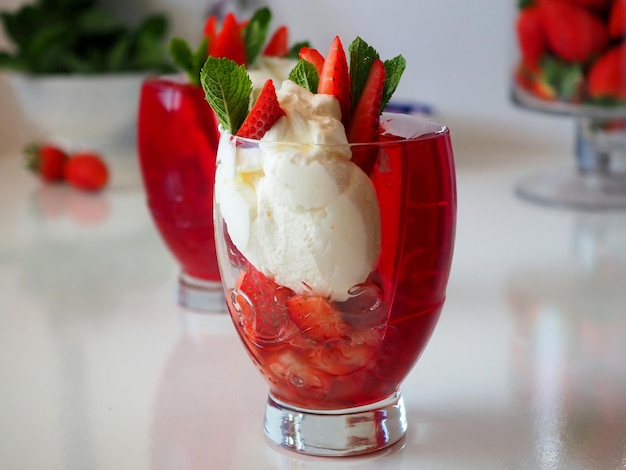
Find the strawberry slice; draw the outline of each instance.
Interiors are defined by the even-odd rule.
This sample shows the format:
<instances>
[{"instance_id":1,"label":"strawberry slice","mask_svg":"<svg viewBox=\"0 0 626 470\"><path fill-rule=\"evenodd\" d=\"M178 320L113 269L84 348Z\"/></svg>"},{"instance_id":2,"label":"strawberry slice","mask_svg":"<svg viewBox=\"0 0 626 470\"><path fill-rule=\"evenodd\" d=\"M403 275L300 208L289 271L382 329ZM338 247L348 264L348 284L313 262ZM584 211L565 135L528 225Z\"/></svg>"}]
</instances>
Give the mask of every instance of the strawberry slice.
<instances>
[{"instance_id":1,"label":"strawberry slice","mask_svg":"<svg viewBox=\"0 0 626 470\"><path fill-rule=\"evenodd\" d=\"M250 112L243 122L236 135L247 138L259 140L274 124L277 120L285 114L278 102L274 85L270 78L265 83L261 91Z\"/></svg>"},{"instance_id":2,"label":"strawberry slice","mask_svg":"<svg viewBox=\"0 0 626 470\"><path fill-rule=\"evenodd\" d=\"M293 295L293 292L286 288L280 286L274 281L250 265L248 269L242 272L231 295L227 296L227 303L232 316L241 327L245 335L252 343L257 344L283 340L297 331L296 326L292 323L288 310L285 305L286 299Z\"/></svg>"},{"instance_id":3,"label":"strawberry slice","mask_svg":"<svg viewBox=\"0 0 626 470\"><path fill-rule=\"evenodd\" d=\"M214 14L206 20L203 30L203 36L208 38L210 44L214 40L217 34L217 18Z\"/></svg>"},{"instance_id":4,"label":"strawberry slice","mask_svg":"<svg viewBox=\"0 0 626 470\"><path fill-rule=\"evenodd\" d=\"M320 342L324 342L346 338L349 328L343 320L341 316L340 312L336 311L327 299L319 296L296 295L289 298L286 303L291 319L306 336Z\"/></svg>"},{"instance_id":5,"label":"strawberry slice","mask_svg":"<svg viewBox=\"0 0 626 470\"><path fill-rule=\"evenodd\" d=\"M263 55L274 57L283 57L287 54L289 50L288 45L288 28L285 26L281 26L273 34L263 52Z\"/></svg>"},{"instance_id":6,"label":"strawberry slice","mask_svg":"<svg viewBox=\"0 0 626 470\"><path fill-rule=\"evenodd\" d=\"M324 58L318 50L314 48L303 46L299 52L299 58L308 62L314 65L317 70L319 76L321 76L324 63Z\"/></svg>"},{"instance_id":7,"label":"strawberry slice","mask_svg":"<svg viewBox=\"0 0 626 470\"><path fill-rule=\"evenodd\" d=\"M315 402L326 398L334 378L330 375L309 366L306 359L294 351L287 349L278 354L269 364L267 368L268 375L273 379L273 383L278 384L273 390L275 396L303 406L314 407ZM286 394L282 398L281 394Z\"/></svg>"},{"instance_id":8,"label":"strawberry slice","mask_svg":"<svg viewBox=\"0 0 626 470\"><path fill-rule=\"evenodd\" d=\"M329 344L321 345L309 356L308 361L313 367L335 376L341 376L353 373L367 365L371 360L377 348L364 343L358 344L352 344L346 340L334 341Z\"/></svg>"},{"instance_id":9,"label":"strawberry slice","mask_svg":"<svg viewBox=\"0 0 626 470\"><path fill-rule=\"evenodd\" d=\"M379 59L374 59L366 82L363 91L355 108L352 119L349 125L347 134L349 142L354 143L378 141L382 98L386 73L383 62ZM360 167L365 172L369 174L376 161L377 156L375 149L354 147L353 146L352 161Z\"/></svg>"},{"instance_id":10,"label":"strawberry slice","mask_svg":"<svg viewBox=\"0 0 626 470\"><path fill-rule=\"evenodd\" d=\"M347 58L343 46L339 37L336 35L332 42L328 53L323 65L319 78L318 93L332 95L339 101L342 118L342 122L346 127L350 118L351 97L349 72Z\"/></svg>"},{"instance_id":11,"label":"strawberry slice","mask_svg":"<svg viewBox=\"0 0 626 470\"><path fill-rule=\"evenodd\" d=\"M225 18L220 32L215 37L211 42L209 35L209 55L214 57L231 59L240 65L246 64L246 49L243 35L241 27L233 13L228 13Z\"/></svg>"}]
</instances>

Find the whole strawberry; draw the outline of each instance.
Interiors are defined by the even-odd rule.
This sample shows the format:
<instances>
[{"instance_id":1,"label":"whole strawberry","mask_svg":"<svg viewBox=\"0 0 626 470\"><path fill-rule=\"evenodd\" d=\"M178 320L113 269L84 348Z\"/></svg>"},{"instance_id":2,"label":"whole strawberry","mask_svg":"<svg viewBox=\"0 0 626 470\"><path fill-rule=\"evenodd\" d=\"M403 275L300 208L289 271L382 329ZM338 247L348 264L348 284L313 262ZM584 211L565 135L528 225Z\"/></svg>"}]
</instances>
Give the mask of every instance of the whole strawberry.
<instances>
[{"instance_id":1,"label":"whole strawberry","mask_svg":"<svg viewBox=\"0 0 626 470\"><path fill-rule=\"evenodd\" d=\"M41 178L44 182L54 182L62 180L64 176L64 167L68 158L67 154L62 150L56 146L51 144L31 144L26 149L27 167Z\"/></svg>"},{"instance_id":2,"label":"whole strawberry","mask_svg":"<svg viewBox=\"0 0 626 470\"><path fill-rule=\"evenodd\" d=\"M518 41L524 65L534 71L538 69L540 60L547 50L547 44L542 22L540 9L536 5L522 9L516 21L516 28Z\"/></svg>"},{"instance_id":3,"label":"whole strawberry","mask_svg":"<svg viewBox=\"0 0 626 470\"><path fill-rule=\"evenodd\" d=\"M600 56L590 69L588 80L588 90L589 94L594 100L610 104L626 102L626 41L612 48Z\"/></svg>"},{"instance_id":4,"label":"whole strawberry","mask_svg":"<svg viewBox=\"0 0 626 470\"><path fill-rule=\"evenodd\" d=\"M64 176L68 184L76 188L87 191L99 191L107 185L109 178L109 171L106 164L98 154L91 152L81 152L72 155L68 160L65 166Z\"/></svg>"},{"instance_id":5,"label":"whole strawberry","mask_svg":"<svg viewBox=\"0 0 626 470\"><path fill-rule=\"evenodd\" d=\"M552 52L559 58L571 62L586 62L605 48L608 42L608 31L600 17L582 6L559 1L543 1L539 6L542 17L543 28L545 32L547 43Z\"/></svg>"}]
</instances>

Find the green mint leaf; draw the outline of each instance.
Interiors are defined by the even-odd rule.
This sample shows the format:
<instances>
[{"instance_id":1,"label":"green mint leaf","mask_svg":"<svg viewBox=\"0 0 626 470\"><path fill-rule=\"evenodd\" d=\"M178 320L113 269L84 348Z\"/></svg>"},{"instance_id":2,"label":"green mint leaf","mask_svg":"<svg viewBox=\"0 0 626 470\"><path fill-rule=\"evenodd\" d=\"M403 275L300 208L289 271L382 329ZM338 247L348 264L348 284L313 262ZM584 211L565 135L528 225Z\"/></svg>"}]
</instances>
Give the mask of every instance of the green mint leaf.
<instances>
[{"instance_id":1,"label":"green mint leaf","mask_svg":"<svg viewBox=\"0 0 626 470\"><path fill-rule=\"evenodd\" d=\"M221 126L232 134L236 134L248 113L251 93L253 88L252 82L244 65L240 65L229 59L224 58L208 57L201 71L201 83L207 100L219 119Z\"/></svg>"},{"instance_id":2,"label":"green mint leaf","mask_svg":"<svg viewBox=\"0 0 626 470\"><path fill-rule=\"evenodd\" d=\"M310 47L310 43L307 41L304 41L293 44L287 53L286 58L295 59L299 59L299 53L302 47Z\"/></svg>"},{"instance_id":3,"label":"green mint leaf","mask_svg":"<svg viewBox=\"0 0 626 470\"><path fill-rule=\"evenodd\" d=\"M300 86L314 93L317 93L319 81L319 76L317 70L314 65L307 61L303 60L299 60L289 74L288 79L294 82Z\"/></svg>"},{"instance_id":4,"label":"green mint leaf","mask_svg":"<svg viewBox=\"0 0 626 470\"><path fill-rule=\"evenodd\" d=\"M264 7L257 10L243 30L244 40L246 48L246 56L248 64L253 64L259 54L260 54L267 37L272 16L269 8Z\"/></svg>"},{"instance_id":5,"label":"green mint leaf","mask_svg":"<svg viewBox=\"0 0 626 470\"><path fill-rule=\"evenodd\" d=\"M370 72L373 61L380 57L376 50L361 38L357 37L350 45L348 49L349 57L349 65L351 88L351 100L353 109L358 102L361 95Z\"/></svg>"},{"instance_id":6,"label":"green mint leaf","mask_svg":"<svg viewBox=\"0 0 626 470\"><path fill-rule=\"evenodd\" d=\"M200 86L200 76L201 70L207 57L208 51L208 38L204 37L200 42L196 50L193 55L193 77L190 76L190 81L195 85Z\"/></svg>"},{"instance_id":7,"label":"green mint leaf","mask_svg":"<svg viewBox=\"0 0 626 470\"><path fill-rule=\"evenodd\" d=\"M180 38L174 37L169 44L169 52L176 67L182 70L187 76L190 84L194 86L200 86L200 73L207 56L207 52L208 38L203 38L195 51L192 51L190 47L186 41Z\"/></svg>"},{"instance_id":8,"label":"green mint leaf","mask_svg":"<svg viewBox=\"0 0 626 470\"><path fill-rule=\"evenodd\" d=\"M381 106L381 111L385 108L398 85L406 67L406 61L403 56L399 55L391 59L384 61L384 66L386 74L384 84Z\"/></svg>"},{"instance_id":9,"label":"green mint leaf","mask_svg":"<svg viewBox=\"0 0 626 470\"><path fill-rule=\"evenodd\" d=\"M175 37L170 40L168 51L175 65L187 74L191 75L194 68L194 59L193 54L187 42L183 38Z\"/></svg>"}]
</instances>

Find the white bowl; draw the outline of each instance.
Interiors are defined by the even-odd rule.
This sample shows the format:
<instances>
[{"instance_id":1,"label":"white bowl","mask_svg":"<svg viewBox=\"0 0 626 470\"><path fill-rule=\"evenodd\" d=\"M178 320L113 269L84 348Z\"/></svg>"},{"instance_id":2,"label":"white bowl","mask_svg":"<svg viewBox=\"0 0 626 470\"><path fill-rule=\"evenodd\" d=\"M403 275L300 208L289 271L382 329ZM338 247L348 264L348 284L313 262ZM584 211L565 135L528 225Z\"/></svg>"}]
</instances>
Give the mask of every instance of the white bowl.
<instances>
[{"instance_id":1,"label":"white bowl","mask_svg":"<svg viewBox=\"0 0 626 470\"><path fill-rule=\"evenodd\" d=\"M45 138L67 145L80 146L114 144L122 139L134 137L141 84L146 77L146 73L111 74L105 75L61 75L37 76L15 73L10 73L8 78L23 112Z\"/></svg>"}]
</instances>

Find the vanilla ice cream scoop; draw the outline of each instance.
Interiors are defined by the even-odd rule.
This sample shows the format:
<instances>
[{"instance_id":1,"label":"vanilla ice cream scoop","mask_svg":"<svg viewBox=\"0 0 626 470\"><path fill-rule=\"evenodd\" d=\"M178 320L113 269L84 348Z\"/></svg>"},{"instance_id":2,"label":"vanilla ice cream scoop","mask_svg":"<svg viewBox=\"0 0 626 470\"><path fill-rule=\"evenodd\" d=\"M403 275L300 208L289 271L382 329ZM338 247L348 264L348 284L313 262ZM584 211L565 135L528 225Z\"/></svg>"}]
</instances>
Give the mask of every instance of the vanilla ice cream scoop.
<instances>
[{"instance_id":1,"label":"vanilla ice cream scoop","mask_svg":"<svg viewBox=\"0 0 626 470\"><path fill-rule=\"evenodd\" d=\"M287 80L277 93L280 105L286 113L265 135L257 148L236 147L222 142L219 149L216 183L216 197L232 241L242 254L259 270L280 284L297 292L325 296L338 301L347 300L349 288L366 280L378 258L380 247L380 214L374 187L368 176L350 160L351 153L340 117L339 104L333 96L314 94ZM229 135L223 134L222 139L230 139Z\"/></svg>"}]
</instances>

